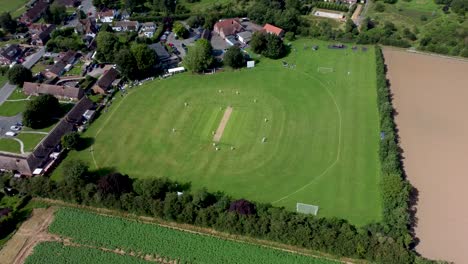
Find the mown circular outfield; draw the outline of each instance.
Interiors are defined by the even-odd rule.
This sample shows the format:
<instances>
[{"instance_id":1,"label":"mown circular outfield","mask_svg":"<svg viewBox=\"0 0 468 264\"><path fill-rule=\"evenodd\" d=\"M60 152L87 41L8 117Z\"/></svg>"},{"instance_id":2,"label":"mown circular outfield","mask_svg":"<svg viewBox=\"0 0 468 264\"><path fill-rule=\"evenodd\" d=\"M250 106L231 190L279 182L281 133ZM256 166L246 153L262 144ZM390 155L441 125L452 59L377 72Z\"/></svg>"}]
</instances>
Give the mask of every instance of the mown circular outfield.
<instances>
[{"instance_id":1,"label":"mown circular outfield","mask_svg":"<svg viewBox=\"0 0 468 264\"><path fill-rule=\"evenodd\" d=\"M291 54L285 60L286 66L280 61L261 60L256 68L205 75L182 74L168 79L149 82L132 90L124 98L119 95L111 107L90 128L83 136L95 138L95 144L89 149L73 153L69 156L87 160L92 167L112 168L136 178L167 177L185 183L190 183L193 189L205 187L212 191L223 191L227 194L295 209L297 202L319 205L319 215L347 218L358 225L380 220L381 211L379 187L378 142L379 138L378 119L376 104L374 50L362 51L327 49L325 43L304 40L293 43ZM320 44L319 51L313 51L310 46Z\"/></svg>"}]
</instances>

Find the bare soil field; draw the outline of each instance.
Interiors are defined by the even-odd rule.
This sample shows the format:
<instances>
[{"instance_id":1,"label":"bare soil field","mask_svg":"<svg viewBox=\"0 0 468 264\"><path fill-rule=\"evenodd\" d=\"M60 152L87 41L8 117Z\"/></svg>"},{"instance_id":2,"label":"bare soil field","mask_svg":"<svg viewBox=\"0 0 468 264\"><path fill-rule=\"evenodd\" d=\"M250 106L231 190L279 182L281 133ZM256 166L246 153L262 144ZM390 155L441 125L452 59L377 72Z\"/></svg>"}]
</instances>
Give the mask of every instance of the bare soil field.
<instances>
[{"instance_id":1,"label":"bare soil field","mask_svg":"<svg viewBox=\"0 0 468 264\"><path fill-rule=\"evenodd\" d=\"M388 70L387 76L390 80L392 93L394 94L394 105L397 111L396 120L403 150L405 171L411 183L418 191L416 236L421 240L416 249L423 256L433 259L441 259L458 263L468 263L468 212L467 208L468 194L468 120L466 116L468 112L468 62L428 55L416 54L385 47L384 54Z\"/></svg>"}]
</instances>

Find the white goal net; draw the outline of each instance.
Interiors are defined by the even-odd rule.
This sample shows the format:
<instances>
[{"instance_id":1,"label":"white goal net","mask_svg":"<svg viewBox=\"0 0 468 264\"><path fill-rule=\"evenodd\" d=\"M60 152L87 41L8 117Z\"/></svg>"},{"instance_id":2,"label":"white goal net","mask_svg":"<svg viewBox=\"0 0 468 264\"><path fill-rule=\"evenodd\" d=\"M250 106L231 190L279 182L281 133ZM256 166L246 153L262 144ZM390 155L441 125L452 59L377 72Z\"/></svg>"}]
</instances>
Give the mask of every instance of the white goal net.
<instances>
[{"instance_id":1,"label":"white goal net","mask_svg":"<svg viewBox=\"0 0 468 264\"><path fill-rule=\"evenodd\" d=\"M334 72L334 69L333 68L325 67L318 67L317 70L320 73L330 73Z\"/></svg>"},{"instance_id":2,"label":"white goal net","mask_svg":"<svg viewBox=\"0 0 468 264\"><path fill-rule=\"evenodd\" d=\"M307 214L317 215L319 208L319 206L307 204L301 203L297 203L296 206L296 211L300 213Z\"/></svg>"}]
</instances>

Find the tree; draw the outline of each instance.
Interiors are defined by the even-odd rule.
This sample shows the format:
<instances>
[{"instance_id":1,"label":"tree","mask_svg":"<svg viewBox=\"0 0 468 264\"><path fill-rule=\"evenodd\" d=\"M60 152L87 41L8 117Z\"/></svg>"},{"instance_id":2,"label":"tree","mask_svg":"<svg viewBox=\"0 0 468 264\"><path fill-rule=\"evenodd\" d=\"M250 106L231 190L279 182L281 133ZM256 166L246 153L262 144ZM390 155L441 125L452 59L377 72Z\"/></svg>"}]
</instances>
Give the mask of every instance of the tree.
<instances>
[{"instance_id":1,"label":"tree","mask_svg":"<svg viewBox=\"0 0 468 264\"><path fill-rule=\"evenodd\" d=\"M116 53L119 49L120 44L118 38L112 33L104 31L100 31L97 36L96 38L97 46L97 59L104 62L113 62L115 58Z\"/></svg>"},{"instance_id":2,"label":"tree","mask_svg":"<svg viewBox=\"0 0 468 264\"><path fill-rule=\"evenodd\" d=\"M88 175L89 169L88 165L83 161L82 160L72 159L73 160L68 160L63 163L62 171L65 181L71 185L74 185L82 183L86 179Z\"/></svg>"},{"instance_id":3,"label":"tree","mask_svg":"<svg viewBox=\"0 0 468 264\"><path fill-rule=\"evenodd\" d=\"M199 16L192 16L188 18L186 22L188 23L186 24L192 28L195 28L203 25L205 21L205 19L203 17Z\"/></svg>"},{"instance_id":4,"label":"tree","mask_svg":"<svg viewBox=\"0 0 468 264\"><path fill-rule=\"evenodd\" d=\"M255 32L252 36L252 38L250 44L252 51L258 54L261 54L262 52L266 47L266 42L267 44L266 38L266 34L259 32Z\"/></svg>"},{"instance_id":5,"label":"tree","mask_svg":"<svg viewBox=\"0 0 468 264\"><path fill-rule=\"evenodd\" d=\"M16 31L17 24L16 20L12 19L11 15L7 12L2 12L4 13L0 14L0 27L7 32L11 33L15 33Z\"/></svg>"},{"instance_id":6,"label":"tree","mask_svg":"<svg viewBox=\"0 0 468 264\"><path fill-rule=\"evenodd\" d=\"M266 38L267 43L266 48L261 54L269 58L276 59L281 57L284 56L286 50L285 49L283 42L279 36L272 34L268 34L267 33Z\"/></svg>"},{"instance_id":7,"label":"tree","mask_svg":"<svg viewBox=\"0 0 468 264\"><path fill-rule=\"evenodd\" d=\"M468 0L453 0L451 4L451 9L456 13L460 15L464 15L467 11L468 13Z\"/></svg>"},{"instance_id":8,"label":"tree","mask_svg":"<svg viewBox=\"0 0 468 264\"><path fill-rule=\"evenodd\" d=\"M113 195L118 198L121 194L131 192L132 190L132 181L128 175L123 175L119 173L111 173L99 179L98 184L98 189L101 194L106 195Z\"/></svg>"},{"instance_id":9,"label":"tree","mask_svg":"<svg viewBox=\"0 0 468 264\"><path fill-rule=\"evenodd\" d=\"M137 64L133 55L128 49L121 49L116 55L115 59L115 63L116 63L118 68L122 75L128 79L133 80L137 78L138 71Z\"/></svg>"},{"instance_id":10,"label":"tree","mask_svg":"<svg viewBox=\"0 0 468 264\"><path fill-rule=\"evenodd\" d=\"M244 66L245 65L245 61L244 56L240 48L236 46L233 46L229 47L224 56L223 60L226 65L236 69L236 68L240 68Z\"/></svg>"},{"instance_id":11,"label":"tree","mask_svg":"<svg viewBox=\"0 0 468 264\"><path fill-rule=\"evenodd\" d=\"M45 94L47 95L41 95L28 102L26 106L26 109L23 114L23 124L28 127L35 128L42 128L46 127L52 123L53 119L61 114L61 108L58 99L51 95Z\"/></svg>"},{"instance_id":12,"label":"tree","mask_svg":"<svg viewBox=\"0 0 468 264\"><path fill-rule=\"evenodd\" d=\"M199 39L201 40L196 41L195 46L189 47L187 55L185 58L185 65L190 71L195 72L202 72L210 67L213 63L212 49L211 45L208 41L204 39Z\"/></svg>"},{"instance_id":13,"label":"tree","mask_svg":"<svg viewBox=\"0 0 468 264\"><path fill-rule=\"evenodd\" d=\"M32 71L26 68L22 65L21 64L17 64L8 70L7 75L8 79L11 84L22 86L24 82L32 80Z\"/></svg>"},{"instance_id":14,"label":"tree","mask_svg":"<svg viewBox=\"0 0 468 264\"><path fill-rule=\"evenodd\" d=\"M235 212L242 215L251 215L256 214L256 209L254 204L244 199L240 199L240 200L233 201L230 206L229 209L230 212Z\"/></svg>"},{"instance_id":15,"label":"tree","mask_svg":"<svg viewBox=\"0 0 468 264\"><path fill-rule=\"evenodd\" d=\"M46 11L45 15L44 16L44 20L48 23L56 24L60 24L64 21L67 16L66 7L57 3L54 2Z\"/></svg>"},{"instance_id":16,"label":"tree","mask_svg":"<svg viewBox=\"0 0 468 264\"><path fill-rule=\"evenodd\" d=\"M180 22L175 22L173 26L173 30L175 34L179 37L184 39L188 37L189 33L186 27Z\"/></svg>"},{"instance_id":17,"label":"tree","mask_svg":"<svg viewBox=\"0 0 468 264\"><path fill-rule=\"evenodd\" d=\"M294 41L296 38L294 32L289 31L289 33L288 31L285 35L285 39L289 40L290 41Z\"/></svg>"},{"instance_id":18,"label":"tree","mask_svg":"<svg viewBox=\"0 0 468 264\"><path fill-rule=\"evenodd\" d=\"M61 140L61 144L63 148L70 149L76 149L77 145L78 146L80 139L80 135L76 132L71 132L64 135Z\"/></svg>"},{"instance_id":19,"label":"tree","mask_svg":"<svg viewBox=\"0 0 468 264\"><path fill-rule=\"evenodd\" d=\"M134 56L136 63L138 69L141 74L144 75L148 74L153 68L156 63L156 56L155 51L148 47L148 45L144 44L135 44L131 46L131 51L133 56Z\"/></svg>"}]
</instances>

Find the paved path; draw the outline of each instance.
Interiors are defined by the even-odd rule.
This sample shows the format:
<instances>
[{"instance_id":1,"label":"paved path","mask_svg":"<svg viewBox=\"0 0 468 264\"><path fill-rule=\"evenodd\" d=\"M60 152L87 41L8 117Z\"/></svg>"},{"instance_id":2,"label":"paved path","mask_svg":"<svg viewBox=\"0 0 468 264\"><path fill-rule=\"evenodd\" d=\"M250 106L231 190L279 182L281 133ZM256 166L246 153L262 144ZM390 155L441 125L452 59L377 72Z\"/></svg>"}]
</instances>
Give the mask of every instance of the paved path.
<instances>
[{"instance_id":1,"label":"paved path","mask_svg":"<svg viewBox=\"0 0 468 264\"><path fill-rule=\"evenodd\" d=\"M21 154L24 154L24 145L22 141L20 139L12 137L11 139L15 140L16 141L20 144L20 150Z\"/></svg>"},{"instance_id":2,"label":"paved path","mask_svg":"<svg viewBox=\"0 0 468 264\"><path fill-rule=\"evenodd\" d=\"M45 135L49 134L47 132L35 131L20 131L20 133L29 134L41 134Z\"/></svg>"},{"instance_id":3,"label":"paved path","mask_svg":"<svg viewBox=\"0 0 468 264\"><path fill-rule=\"evenodd\" d=\"M26 58L26 60L22 65L27 68L30 69L33 65L39 61L41 57L45 54L45 47L41 47L37 52L33 54ZM15 89L17 85L13 85L9 83L6 83L0 90L0 105L4 103Z\"/></svg>"}]
</instances>

